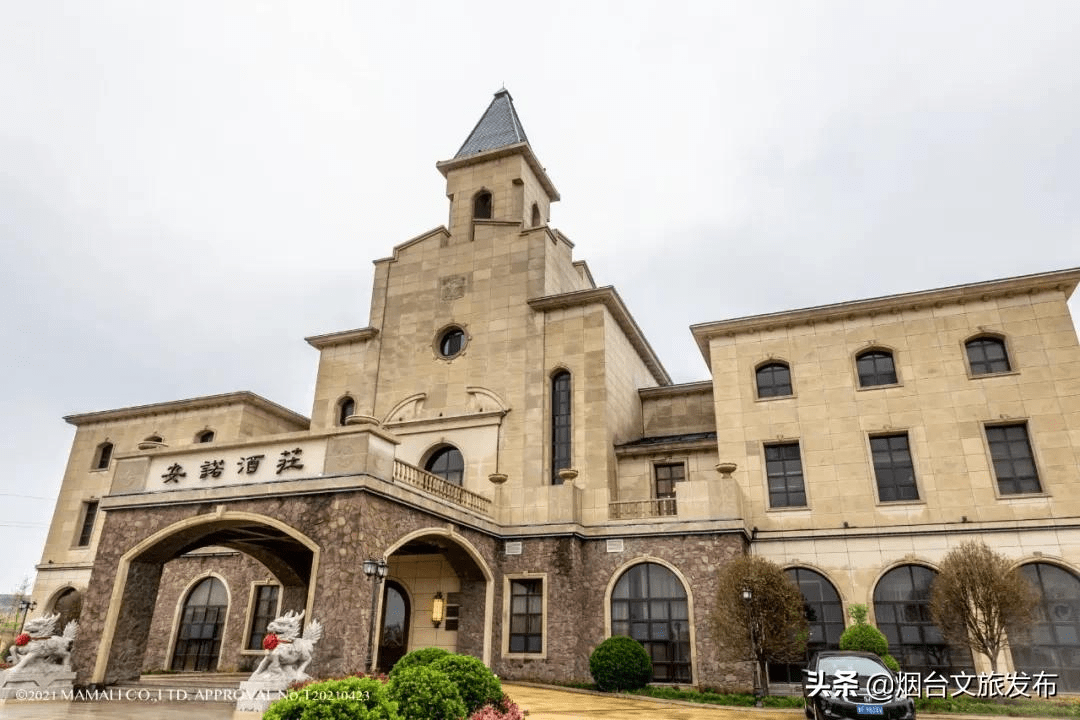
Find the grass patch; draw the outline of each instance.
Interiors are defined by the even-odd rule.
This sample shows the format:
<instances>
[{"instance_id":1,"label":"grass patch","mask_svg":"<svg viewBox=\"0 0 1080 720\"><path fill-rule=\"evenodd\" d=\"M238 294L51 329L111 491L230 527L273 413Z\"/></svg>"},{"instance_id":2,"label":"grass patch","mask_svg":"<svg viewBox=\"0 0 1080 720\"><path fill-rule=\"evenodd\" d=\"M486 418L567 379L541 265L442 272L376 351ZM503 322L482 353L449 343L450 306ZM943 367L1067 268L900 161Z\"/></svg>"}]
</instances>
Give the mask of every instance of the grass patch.
<instances>
[{"instance_id":1,"label":"grass patch","mask_svg":"<svg viewBox=\"0 0 1080 720\"><path fill-rule=\"evenodd\" d=\"M1029 717L1057 717L1080 718L1080 700L1072 699L1045 699L1003 698L998 700L987 698L977 698L962 696L954 698L920 698L915 700L917 712L938 713L964 713L994 716Z\"/></svg>"}]
</instances>

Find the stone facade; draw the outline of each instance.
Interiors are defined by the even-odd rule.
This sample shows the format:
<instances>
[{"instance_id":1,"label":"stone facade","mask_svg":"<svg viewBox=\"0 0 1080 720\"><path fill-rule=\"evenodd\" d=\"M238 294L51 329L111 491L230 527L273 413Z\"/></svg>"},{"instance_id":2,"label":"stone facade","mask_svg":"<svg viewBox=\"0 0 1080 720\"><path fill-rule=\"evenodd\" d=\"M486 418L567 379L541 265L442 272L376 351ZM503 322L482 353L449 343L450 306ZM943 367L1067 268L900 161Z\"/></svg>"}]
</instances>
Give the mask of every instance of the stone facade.
<instances>
[{"instance_id":1,"label":"stone facade","mask_svg":"<svg viewBox=\"0 0 1080 720\"><path fill-rule=\"evenodd\" d=\"M649 563L686 608L689 628L661 623L650 647L662 656L670 633L689 632L689 657L676 657L683 683L746 688L749 666L718 648L710 624L720 567L742 552L763 555L835 596L834 609L865 602L880 625L896 601L917 612L924 588L898 586L895 571L928 571L963 539L984 539L1028 569L1055 568L1076 584L1063 609L1080 605L1080 497L1075 490L1080 459L1080 349L1066 303L1080 278L1073 270L699 325L691 328L710 370L710 380L675 386L614 288L597 286L567 237L547 225L558 193L524 137L508 94L502 91L456 158L437 164L447 181L450 224L413 237L376 262L368 326L306 339L320 355L310 420L246 392L68 417L77 431L33 594L44 612L73 589L82 595L81 634L73 660L82 683L110 683L168 665L194 582L211 574L221 579L230 598L215 669L246 669L261 655L243 649L252 620L252 584L279 584L282 610L302 610L327 628L310 671L323 676L362 670L400 635L406 649L435 645L479 657L506 678L586 681L590 651L612 632L613 590L637 565ZM1010 491L990 443L1002 425L1025 431L1037 480L1024 493ZM876 438L902 435L908 464L896 471L909 497L884 498ZM389 581L405 595L397 610L386 589L376 598L375 633L371 633L372 582L362 571L364 560L386 558ZM968 344L986 338L1012 361L1007 369L973 370ZM864 386L858 368L866 351L887 357L896 379ZM758 382L762 366L783 367L791 386L764 396ZM1080 691L1080 670L1061 665L1066 687ZM456 614L438 622L431 614L441 598ZM1026 668L1020 643L1002 667ZM1066 641L1047 651L1054 662L1076 649ZM783 465L771 457L776 444L796 449ZM646 589L632 588L634 607L650 607ZM926 623L908 628L930 637Z\"/></svg>"}]
</instances>

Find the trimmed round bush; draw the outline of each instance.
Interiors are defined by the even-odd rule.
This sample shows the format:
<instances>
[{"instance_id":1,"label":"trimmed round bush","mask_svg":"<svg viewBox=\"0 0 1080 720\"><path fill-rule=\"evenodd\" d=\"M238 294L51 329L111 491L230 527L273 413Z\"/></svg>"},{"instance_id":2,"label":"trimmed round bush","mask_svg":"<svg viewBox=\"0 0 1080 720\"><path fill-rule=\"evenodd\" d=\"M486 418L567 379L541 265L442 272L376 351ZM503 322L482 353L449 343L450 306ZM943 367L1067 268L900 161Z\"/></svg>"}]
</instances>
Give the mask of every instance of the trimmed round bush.
<instances>
[{"instance_id":1,"label":"trimmed round bush","mask_svg":"<svg viewBox=\"0 0 1080 720\"><path fill-rule=\"evenodd\" d=\"M388 674L388 678L393 678L398 671L412 667L429 665L451 654L450 652L444 649L435 647L426 647L409 652L397 661Z\"/></svg>"},{"instance_id":2,"label":"trimmed round bush","mask_svg":"<svg viewBox=\"0 0 1080 720\"><path fill-rule=\"evenodd\" d=\"M643 645L627 636L612 636L600 644L593 652L590 658L590 671L599 689L609 692L613 691L637 689L645 686L652 678L652 663Z\"/></svg>"},{"instance_id":3,"label":"trimmed round bush","mask_svg":"<svg viewBox=\"0 0 1080 720\"><path fill-rule=\"evenodd\" d=\"M469 715L489 703L499 702L503 694L500 681L484 663L475 657L463 655L451 654L435 661L431 667L446 674L456 686Z\"/></svg>"},{"instance_id":4,"label":"trimmed round bush","mask_svg":"<svg viewBox=\"0 0 1080 720\"><path fill-rule=\"evenodd\" d=\"M389 692L391 699L397 702L400 715L406 720L462 720L467 716L466 707L454 682L444 673L429 665L417 665L401 669L389 681Z\"/></svg>"},{"instance_id":5,"label":"trimmed round bush","mask_svg":"<svg viewBox=\"0 0 1080 720\"><path fill-rule=\"evenodd\" d=\"M398 709L397 703L393 702L385 685L376 679L354 677L313 683L289 692L288 696L271 704L263 716L265 720L404 720Z\"/></svg>"},{"instance_id":6,"label":"trimmed round bush","mask_svg":"<svg viewBox=\"0 0 1080 720\"><path fill-rule=\"evenodd\" d=\"M888 648L888 642L883 633L874 626L866 624L857 624L847 628L842 634L839 643L840 650L864 651L874 653L880 656L886 655Z\"/></svg>"}]
</instances>

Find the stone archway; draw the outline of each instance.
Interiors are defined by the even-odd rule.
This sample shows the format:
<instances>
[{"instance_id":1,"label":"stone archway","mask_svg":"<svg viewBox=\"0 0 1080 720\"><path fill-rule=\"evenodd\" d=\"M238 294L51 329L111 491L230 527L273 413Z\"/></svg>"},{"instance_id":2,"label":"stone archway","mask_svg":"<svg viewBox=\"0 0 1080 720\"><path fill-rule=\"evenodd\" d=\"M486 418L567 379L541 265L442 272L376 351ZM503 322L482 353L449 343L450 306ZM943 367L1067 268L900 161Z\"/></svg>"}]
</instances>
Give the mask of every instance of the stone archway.
<instances>
[{"instance_id":1,"label":"stone archway","mask_svg":"<svg viewBox=\"0 0 1080 720\"><path fill-rule=\"evenodd\" d=\"M199 548L222 547L241 552L260 562L282 585L282 608L302 608L310 612L314 597L314 581L319 559L319 548L310 538L275 518L246 512L228 512L221 509L216 513L192 517L169 525L132 547L119 558L90 680L94 684L108 684L137 677L141 672L163 568L167 562Z\"/></svg>"},{"instance_id":2,"label":"stone archway","mask_svg":"<svg viewBox=\"0 0 1080 720\"><path fill-rule=\"evenodd\" d=\"M463 536L441 529L432 528L415 531L401 538L388 550L387 557L390 568L388 579L397 583L410 594L411 606L410 630L406 650L430 646L442 647L450 651L475 656L490 665L491 659L494 593L493 575L480 553ZM432 610L437 593L443 601L445 616L437 628L432 621ZM376 661L381 668L384 663L376 656Z\"/></svg>"}]
</instances>

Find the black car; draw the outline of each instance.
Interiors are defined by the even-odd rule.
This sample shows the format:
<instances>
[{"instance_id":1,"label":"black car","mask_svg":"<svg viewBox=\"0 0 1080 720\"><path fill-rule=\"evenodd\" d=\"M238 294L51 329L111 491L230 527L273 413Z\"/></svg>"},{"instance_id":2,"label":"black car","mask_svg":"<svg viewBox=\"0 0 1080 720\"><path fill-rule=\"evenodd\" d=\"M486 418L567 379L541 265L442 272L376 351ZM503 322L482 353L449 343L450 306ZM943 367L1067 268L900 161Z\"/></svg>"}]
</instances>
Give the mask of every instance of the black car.
<instances>
[{"instance_id":1,"label":"black car","mask_svg":"<svg viewBox=\"0 0 1080 720\"><path fill-rule=\"evenodd\" d=\"M897 678L874 653L850 651L826 651L815 654L804 673L803 692L806 716L815 720L825 720L833 718L885 718L889 720L909 720L915 718L914 700L896 691Z\"/></svg>"}]
</instances>

